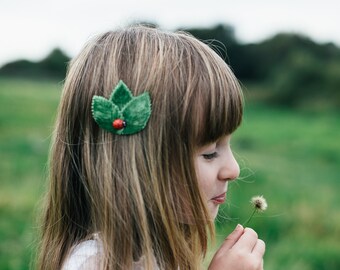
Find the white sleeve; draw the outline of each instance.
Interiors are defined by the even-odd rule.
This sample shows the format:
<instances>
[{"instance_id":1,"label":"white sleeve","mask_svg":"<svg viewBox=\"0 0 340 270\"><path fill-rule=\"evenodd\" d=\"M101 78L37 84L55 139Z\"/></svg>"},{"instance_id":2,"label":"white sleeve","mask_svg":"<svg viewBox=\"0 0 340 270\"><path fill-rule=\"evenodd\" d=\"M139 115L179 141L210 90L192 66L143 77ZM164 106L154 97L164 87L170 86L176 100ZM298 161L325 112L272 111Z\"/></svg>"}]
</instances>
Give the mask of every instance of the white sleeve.
<instances>
[{"instance_id":1,"label":"white sleeve","mask_svg":"<svg viewBox=\"0 0 340 270\"><path fill-rule=\"evenodd\" d=\"M73 248L68 256L65 261L61 270L100 270L102 261L101 261L103 254L103 250L102 243L96 234L93 240L88 240L80 243ZM144 263L146 257L142 256L139 261L133 263L132 268L134 270L144 270ZM154 259L154 269L159 270L159 267L157 265L156 259Z\"/></svg>"},{"instance_id":2,"label":"white sleeve","mask_svg":"<svg viewBox=\"0 0 340 270\"><path fill-rule=\"evenodd\" d=\"M66 259L63 265L62 270L92 270L99 269L100 263L101 247L97 240L89 240L81 243L74 247L70 254Z\"/></svg>"}]
</instances>

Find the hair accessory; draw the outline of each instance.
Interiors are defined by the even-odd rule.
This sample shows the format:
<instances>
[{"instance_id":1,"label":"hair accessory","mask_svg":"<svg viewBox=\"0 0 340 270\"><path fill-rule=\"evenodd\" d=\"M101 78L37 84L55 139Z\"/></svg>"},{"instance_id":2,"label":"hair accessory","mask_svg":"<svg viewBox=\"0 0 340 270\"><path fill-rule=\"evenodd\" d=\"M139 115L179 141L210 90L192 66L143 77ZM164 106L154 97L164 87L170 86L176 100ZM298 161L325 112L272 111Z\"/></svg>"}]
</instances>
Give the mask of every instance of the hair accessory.
<instances>
[{"instance_id":1,"label":"hair accessory","mask_svg":"<svg viewBox=\"0 0 340 270\"><path fill-rule=\"evenodd\" d=\"M102 128L114 134L125 135L134 134L144 129L151 115L151 104L149 92L145 92L137 96L133 96L131 92L124 82L121 79L110 96L109 100L101 96L93 96L92 101L92 115L97 124Z\"/></svg>"}]
</instances>

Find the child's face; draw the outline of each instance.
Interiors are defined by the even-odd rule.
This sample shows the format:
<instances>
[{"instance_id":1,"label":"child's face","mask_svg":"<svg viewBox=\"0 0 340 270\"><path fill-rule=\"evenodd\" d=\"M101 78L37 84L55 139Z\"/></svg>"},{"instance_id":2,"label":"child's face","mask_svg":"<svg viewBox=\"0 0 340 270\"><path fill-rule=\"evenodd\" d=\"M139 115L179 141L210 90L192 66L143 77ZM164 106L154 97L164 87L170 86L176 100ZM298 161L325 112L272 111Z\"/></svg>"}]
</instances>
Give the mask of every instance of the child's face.
<instances>
[{"instance_id":1,"label":"child's face","mask_svg":"<svg viewBox=\"0 0 340 270\"><path fill-rule=\"evenodd\" d=\"M231 135L227 135L222 137L215 142L202 147L197 150L195 157L195 165L199 186L205 199L207 202L212 220L216 218L219 207L219 205L225 202L227 189L228 185L228 181L236 179L239 175L240 171L239 166L232 153L230 146Z\"/></svg>"}]
</instances>

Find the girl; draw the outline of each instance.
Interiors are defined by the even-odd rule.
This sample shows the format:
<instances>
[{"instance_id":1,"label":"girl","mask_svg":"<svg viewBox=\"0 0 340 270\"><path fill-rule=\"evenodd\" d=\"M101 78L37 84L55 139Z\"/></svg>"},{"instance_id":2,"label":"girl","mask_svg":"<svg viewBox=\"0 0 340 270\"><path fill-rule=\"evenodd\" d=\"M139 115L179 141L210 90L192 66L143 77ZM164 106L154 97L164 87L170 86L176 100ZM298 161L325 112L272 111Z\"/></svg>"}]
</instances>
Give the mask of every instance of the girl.
<instances>
[{"instance_id":1,"label":"girl","mask_svg":"<svg viewBox=\"0 0 340 270\"><path fill-rule=\"evenodd\" d=\"M208 237L214 235L214 221L220 204L225 201L228 183L239 176L239 167L232 154L229 143L231 135L241 123L242 113L242 95L238 82L225 62L209 47L188 34L180 33L169 33L141 26L135 26L127 29L105 33L89 43L70 64L60 104L50 162L50 183L42 229L42 239L38 264L40 269L200 269L207 249ZM226 239L212 260L209 269L261 269L265 246L253 230L239 225Z\"/></svg>"}]
</instances>

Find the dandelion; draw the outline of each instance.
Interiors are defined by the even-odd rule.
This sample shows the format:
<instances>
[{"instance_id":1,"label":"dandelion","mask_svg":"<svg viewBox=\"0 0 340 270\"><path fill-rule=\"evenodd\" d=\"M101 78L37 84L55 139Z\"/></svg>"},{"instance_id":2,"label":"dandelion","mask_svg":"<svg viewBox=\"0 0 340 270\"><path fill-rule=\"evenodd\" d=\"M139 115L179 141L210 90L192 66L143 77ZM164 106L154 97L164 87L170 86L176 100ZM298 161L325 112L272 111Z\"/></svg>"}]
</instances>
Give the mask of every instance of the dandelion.
<instances>
[{"instance_id":1,"label":"dandelion","mask_svg":"<svg viewBox=\"0 0 340 270\"><path fill-rule=\"evenodd\" d=\"M268 205L265 198L262 196L255 196L253 197L252 197L250 202L252 205L254 209L254 210L250 216L244 224L244 226L248 224L256 212L262 212L266 210L268 206Z\"/></svg>"},{"instance_id":2,"label":"dandelion","mask_svg":"<svg viewBox=\"0 0 340 270\"><path fill-rule=\"evenodd\" d=\"M268 206L266 200L263 196L255 196L253 197L252 197L251 201L250 201L253 206L254 207L256 211L261 212L265 211L266 210Z\"/></svg>"}]
</instances>

